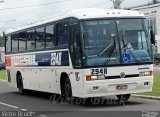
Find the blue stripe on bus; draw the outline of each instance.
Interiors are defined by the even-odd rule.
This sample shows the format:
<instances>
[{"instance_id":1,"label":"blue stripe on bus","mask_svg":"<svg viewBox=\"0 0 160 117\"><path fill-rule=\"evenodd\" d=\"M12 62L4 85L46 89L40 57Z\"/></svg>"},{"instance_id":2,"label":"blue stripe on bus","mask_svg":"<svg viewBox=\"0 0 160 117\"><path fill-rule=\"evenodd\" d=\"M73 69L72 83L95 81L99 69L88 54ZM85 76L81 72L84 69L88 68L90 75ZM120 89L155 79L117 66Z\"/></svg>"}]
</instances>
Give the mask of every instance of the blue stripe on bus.
<instances>
[{"instance_id":1,"label":"blue stripe on bus","mask_svg":"<svg viewBox=\"0 0 160 117\"><path fill-rule=\"evenodd\" d=\"M37 53L36 56L35 62L39 63L38 64L38 66L69 66L69 56L68 51L63 51L59 52L55 52L43 53Z\"/></svg>"}]
</instances>

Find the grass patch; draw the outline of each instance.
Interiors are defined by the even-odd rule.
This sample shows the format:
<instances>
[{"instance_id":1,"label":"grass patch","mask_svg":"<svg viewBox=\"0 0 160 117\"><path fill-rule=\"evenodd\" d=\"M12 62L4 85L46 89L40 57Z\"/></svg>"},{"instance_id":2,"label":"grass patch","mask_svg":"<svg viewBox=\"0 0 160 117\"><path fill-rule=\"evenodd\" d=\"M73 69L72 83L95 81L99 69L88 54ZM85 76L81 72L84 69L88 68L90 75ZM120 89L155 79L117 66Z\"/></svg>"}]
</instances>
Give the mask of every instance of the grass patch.
<instances>
[{"instance_id":1,"label":"grass patch","mask_svg":"<svg viewBox=\"0 0 160 117\"><path fill-rule=\"evenodd\" d=\"M139 95L143 95L156 96L160 96L160 74L156 74L155 76L154 74L154 80L152 92L148 93L142 93Z\"/></svg>"},{"instance_id":2,"label":"grass patch","mask_svg":"<svg viewBox=\"0 0 160 117\"><path fill-rule=\"evenodd\" d=\"M7 80L6 71L4 70L5 71L0 71L0 80Z\"/></svg>"}]
</instances>

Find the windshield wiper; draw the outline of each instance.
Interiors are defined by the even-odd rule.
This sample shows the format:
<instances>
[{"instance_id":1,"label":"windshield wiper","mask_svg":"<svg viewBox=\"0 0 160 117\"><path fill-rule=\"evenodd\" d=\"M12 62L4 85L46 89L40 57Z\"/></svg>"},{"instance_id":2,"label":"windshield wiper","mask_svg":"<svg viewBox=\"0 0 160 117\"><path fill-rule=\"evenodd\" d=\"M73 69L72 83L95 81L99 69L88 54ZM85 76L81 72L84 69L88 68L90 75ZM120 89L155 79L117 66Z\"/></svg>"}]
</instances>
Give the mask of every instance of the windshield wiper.
<instances>
[{"instance_id":1,"label":"windshield wiper","mask_svg":"<svg viewBox=\"0 0 160 117\"><path fill-rule=\"evenodd\" d=\"M109 52L107 57L109 58L106 60L106 64L107 64L111 61L111 57L115 49L116 44L115 39L115 34L111 34L111 39L112 37L113 42L110 42L112 43L99 54L100 55L101 55L106 51L108 50Z\"/></svg>"},{"instance_id":2,"label":"windshield wiper","mask_svg":"<svg viewBox=\"0 0 160 117\"><path fill-rule=\"evenodd\" d=\"M111 44L105 48L102 52L99 53L99 55L101 55L105 52L112 48L112 49L115 49L115 34L111 34L111 36L113 40L113 42L111 42ZM112 47L113 45L113 48Z\"/></svg>"}]
</instances>

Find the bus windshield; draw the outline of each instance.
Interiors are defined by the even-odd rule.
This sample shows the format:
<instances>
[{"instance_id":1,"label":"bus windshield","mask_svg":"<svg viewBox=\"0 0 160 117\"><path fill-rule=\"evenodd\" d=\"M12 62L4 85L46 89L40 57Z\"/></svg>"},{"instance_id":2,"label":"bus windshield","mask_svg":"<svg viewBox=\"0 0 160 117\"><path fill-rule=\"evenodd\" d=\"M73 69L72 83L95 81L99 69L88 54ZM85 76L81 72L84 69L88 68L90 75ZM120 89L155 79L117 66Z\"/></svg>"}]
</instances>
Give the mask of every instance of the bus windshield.
<instances>
[{"instance_id":1,"label":"bus windshield","mask_svg":"<svg viewBox=\"0 0 160 117\"><path fill-rule=\"evenodd\" d=\"M83 21L80 23L81 27L82 42L83 48L83 66L93 66L110 65L127 64L140 63L151 62L151 46L147 28L145 21L145 19L111 19L109 20L97 20Z\"/></svg>"}]
</instances>

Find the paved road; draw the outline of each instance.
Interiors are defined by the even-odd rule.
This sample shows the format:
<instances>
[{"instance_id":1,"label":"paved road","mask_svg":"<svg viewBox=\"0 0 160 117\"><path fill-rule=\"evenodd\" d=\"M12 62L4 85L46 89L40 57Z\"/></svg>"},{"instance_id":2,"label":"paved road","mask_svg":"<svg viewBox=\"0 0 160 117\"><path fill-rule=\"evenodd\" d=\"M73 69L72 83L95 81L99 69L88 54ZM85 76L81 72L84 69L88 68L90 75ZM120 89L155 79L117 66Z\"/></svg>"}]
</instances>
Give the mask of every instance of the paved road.
<instances>
[{"instance_id":1,"label":"paved road","mask_svg":"<svg viewBox=\"0 0 160 117\"><path fill-rule=\"evenodd\" d=\"M121 117L120 115L121 111L125 111L125 115L126 114L131 117L135 117L136 113L138 117L138 115L141 117L143 112L141 111L151 111L158 112L158 113L160 117L160 101L155 100L143 99L139 98L131 97L130 101L126 103L121 103L116 101L115 97L109 97L103 98L105 104L91 104L86 102L85 104L64 104L64 102L60 101L51 101L50 99L51 95L53 98L53 95L51 94L37 92L33 92L29 93L26 95L22 96L17 93L17 89L9 86L6 82L4 82L0 81L0 117L6 113L3 112L8 111L21 111L26 113L29 112L34 112L30 114L34 114L41 117L58 116L67 116L72 115L73 117L77 116L83 116L82 111L85 112L84 117L86 113L91 115L89 116L97 116L98 112L100 115L106 111L108 116L109 112L113 117L113 113L116 117ZM111 111L120 111L115 113ZM91 111L99 111L96 113ZM139 111L138 113L134 112L132 111ZM86 111L90 111L91 112L86 112ZM76 113L79 112L79 114ZM112 104L111 102L112 99Z\"/></svg>"}]
</instances>

